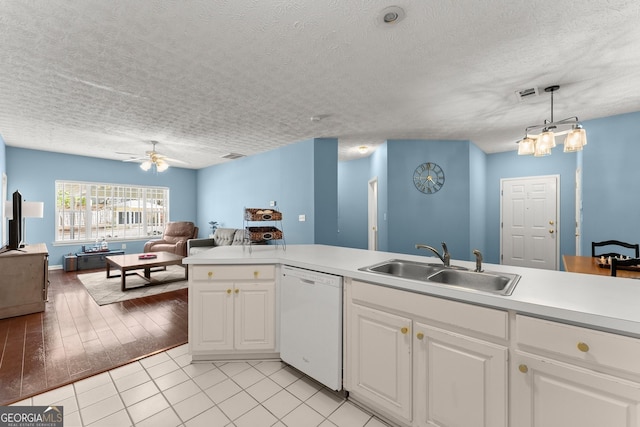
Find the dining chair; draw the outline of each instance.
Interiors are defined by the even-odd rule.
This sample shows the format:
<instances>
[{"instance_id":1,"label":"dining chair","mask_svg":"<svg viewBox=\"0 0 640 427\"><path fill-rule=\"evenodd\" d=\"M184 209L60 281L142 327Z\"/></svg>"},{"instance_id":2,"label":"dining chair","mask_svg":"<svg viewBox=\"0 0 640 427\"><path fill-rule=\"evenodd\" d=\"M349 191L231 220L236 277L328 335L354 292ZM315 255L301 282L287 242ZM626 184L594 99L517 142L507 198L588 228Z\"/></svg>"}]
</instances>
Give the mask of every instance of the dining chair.
<instances>
[{"instance_id":1,"label":"dining chair","mask_svg":"<svg viewBox=\"0 0 640 427\"><path fill-rule=\"evenodd\" d=\"M640 271L640 258L629 258L622 260L623 259L611 258L611 276L617 276L617 271L619 267L627 266L637 266Z\"/></svg>"},{"instance_id":2,"label":"dining chair","mask_svg":"<svg viewBox=\"0 0 640 427\"><path fill-rule=\"evenodd\" d=\"M623 248L634 250L635 252L634 258L640 258L640 244L633 244L620 241L616 240L609 240L605 241L597 242L592 242L592 257L602 257L602 256L606 258L611 257L613 258L622 256L623 254L619 252L614 252L600 253L596 254L596 248L600 248L606 246L617 246Z\"/></svg>"}]
</instances>

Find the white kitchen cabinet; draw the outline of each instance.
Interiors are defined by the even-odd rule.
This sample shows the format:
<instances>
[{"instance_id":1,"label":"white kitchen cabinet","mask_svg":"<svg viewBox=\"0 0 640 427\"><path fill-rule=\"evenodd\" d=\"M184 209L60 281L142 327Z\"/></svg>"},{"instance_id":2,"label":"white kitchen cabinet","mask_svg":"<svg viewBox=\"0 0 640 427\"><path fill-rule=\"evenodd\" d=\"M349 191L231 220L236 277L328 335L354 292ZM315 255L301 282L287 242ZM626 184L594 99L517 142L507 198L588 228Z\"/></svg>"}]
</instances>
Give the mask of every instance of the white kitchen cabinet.
<instances>
[{"instance_id":1,"label":"white kitchen cabinet","mask_svg":"<svg viewBox=\"0 0 640 427\"><path fill-rule=\"evenodd\" d=\"M640 340L586 328L518 315L516 319L516 339L518 350L514 351L511 375L511 399L512 425L520 427L561 427L570 426L593 427L640 427L640 421Z\"/></svg>"},{"instance_id":2,"label":"white kitchen cabinet","mask_svg":"<svg viewBox=\"0 0 640 427\"><path fill-rule=\"evenodd\" d=\"M368 307L352 304L349 309L351 326L347 367L350 372L350 392L402 419L407 421L411 420L412 408L411 404L412 370L411 337L411 319Z\"/></svg>"},{"instance_id":3,"label":"white kitchen cabinet","mask_svg":"<svg viewBox=\"0 0 640 427\"><path fill-rule=\"evenodd\" d=\"M512 425L520 427L565 427L569 426L592 427L640 427L640 384L557 361L516 351L512 371Z\"/></svg>"},{"instance_id":4,"label":"white kitchen cabinet","mask_svg":"<svg viewBox=\"0 0 640 427\"><path fill-rule=\"evenodd\" d=\"M189 307L191 324L189 326L189 344L195 353L220 350L233 350L234 319L233 314L233 300L227 291L233 288L233 282L227 283L194 283L189 294Z\"/></svg>"},{"instance_id":5,"label":"white kitchen cabinet","mask_svg":"<svg viewBox=\"0 0 640 427\"><path fill-rule=\"evenodd\" d=\"M508 418L507 401L508 350L506 345L508 317L506 312L360 282L353 279L347 289L346 387L352 398L394 422L407 426L470 427L506 427Z\"/></svg>"},{"instance_id":6,"label":"white kitchen cabinet","mask_svg":"<svg viewBox=\"0 0 640 427\"><path fill-rule=\"evenodd\" d=\"M233 302L234 308L234 348L239 351L248 350L275 350L275 282L259 282L255 281L248 283L234 283L234 298Z\"/></svg>"},{"instance_id":7,"label":"white kitchen cabinet","mask_svg":"<svg viewBox=\"0 0 640 427\"><path fill-rule=\"evenodd\" d=\"M190 266L191 291L189 297L189 347L194 360L206 360L220 355L236 358L250 358L253 354L262 357L276 352L276 305L275 266Z\"/></svg>"},{"instance_id":8,"label":"white kitchen cabinet","mask_svg":"<svg viewBox=\"0 0 640 427\"><path fill-rule=\"evenodd\" d=\"M507 351L505 347L424 324L416 321L414 326L415 392L416 426L506 427L507 413Z\"/></svg>"}]
</instances>

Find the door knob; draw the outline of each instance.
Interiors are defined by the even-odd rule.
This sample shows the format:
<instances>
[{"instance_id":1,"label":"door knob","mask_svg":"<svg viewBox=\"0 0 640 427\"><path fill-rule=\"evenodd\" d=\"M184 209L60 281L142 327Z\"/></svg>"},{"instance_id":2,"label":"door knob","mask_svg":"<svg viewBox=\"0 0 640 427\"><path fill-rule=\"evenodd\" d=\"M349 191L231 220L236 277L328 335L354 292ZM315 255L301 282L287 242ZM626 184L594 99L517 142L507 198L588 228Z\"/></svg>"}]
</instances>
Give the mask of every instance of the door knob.
<instances>
[{"instance_id":1,"label":"door knob","mask_svg":"<svg viewBox=\"0 0 640 427\"><path fill-rule=\"evenodd\" d=\"M549 223L550 225L554 225L554 221L552 220L550 220Z\"/></svg>"},{"instance_id":2,"label":"door knob","mask_svg":"<svg viewBox=\"0 0 640 427\"><path fill-rule=\"evenodd\" d=\"M400 331L401 331L402 334L407 334L409 330L407 327L402 327Z\"/></svg>"},{"instance_id":3,"label":"door knob","mask_svg":"<svg viewBox=\"0 0 640 427\"><path fill-rule=\"evenodd\" d=\"M527 373L528 371L528 366L525 364L521 364L518 366L518 370L522 373Z\"/></svg>"},{"instance_id":4,"label":"door knob","mask_svg":"<svg viewBox=\"0 0 640 427\"><path fill-rule=\"evenodd\" d=\"M552 234L554 233L554 229L549 229L549 233Z\"/></svg>"}]
</instances>

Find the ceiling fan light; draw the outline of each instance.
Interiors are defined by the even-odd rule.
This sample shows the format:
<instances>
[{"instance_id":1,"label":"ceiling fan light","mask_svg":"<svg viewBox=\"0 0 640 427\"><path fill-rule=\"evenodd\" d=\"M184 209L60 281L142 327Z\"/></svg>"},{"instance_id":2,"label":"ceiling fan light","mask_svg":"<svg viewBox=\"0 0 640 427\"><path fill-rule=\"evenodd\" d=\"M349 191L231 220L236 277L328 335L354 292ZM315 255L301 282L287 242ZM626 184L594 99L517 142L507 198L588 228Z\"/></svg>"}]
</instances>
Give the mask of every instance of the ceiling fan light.
<instances>
[{"instance_id":1,"label":"ceiling fan light","mask_svg":"<svg viewBox=\"0 0 640 427\"><path fill-rule=\"evenodd\" d=\"M152 166L151 162L147 160L148 161L145 161L140 164L140 168L144 171L148 171L151 167Z\"/></svg>"},{"instance_id":2,"label":"ceiling fan light","mask_svg":"<svg viewBox=\"0 0 640 427\"><path fill-rule=\"evenodd\" d=\"M168 169L169 167L168 163L165 162L161 160L160 159L157 163L156 161L157 170L158 172L162 172Z\"/></svg>"},{"instance_id":3,"label":"ceiling fan light","mask_svg":"<svg viewBox=\"0 0 640 427\"><path fill-rule=\"evenodd\" d=\"M519 143L518 148L518 155L530 155L534 154L535 150L535 140L527 136L526 137L522 139Z\"/></svg>"}]
</instances>

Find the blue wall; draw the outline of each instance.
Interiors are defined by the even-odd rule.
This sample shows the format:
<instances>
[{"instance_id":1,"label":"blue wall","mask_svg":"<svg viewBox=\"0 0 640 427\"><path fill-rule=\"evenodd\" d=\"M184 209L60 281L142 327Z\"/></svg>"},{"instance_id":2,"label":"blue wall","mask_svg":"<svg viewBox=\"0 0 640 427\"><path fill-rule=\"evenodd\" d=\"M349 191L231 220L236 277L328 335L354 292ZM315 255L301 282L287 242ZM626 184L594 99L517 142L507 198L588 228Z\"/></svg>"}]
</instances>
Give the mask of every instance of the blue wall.
<instances>
[{"instance_id":1,"label":"blue wall","mask_svg":"<svg viewBox=\"0 0 640 427\"><path fill-rule=\"evenodd\" d=\"M487 155L476 146L470 143L469 150L469 169L470 205L470 245L471 249L479 249L484 255L487 250L486 228L487 220L487 199L486 195L487 179Z\"/></svg>"},{"instance_id":2,"label":"blue wall","mask_svg":"<svg viewBox=\"0 0 640 427\"><path fill-rule=\"evenodd\" d=\"M368 182L371 178L369 173L371 158L367 157L355 160L339 162L338 167L338 205L339 209L338 220L339 237L338 242L339 246L363 249L368 249Z\"/></svg>"},{"instance_id":3,"label":"blue wall","mask_svg":"<svg viewBox=\"0 0 640 427\"><path fill-rule=\"evenodd\" d=\"M6 173L6 146L4 140L0 134L0 176L4 173Z\"/></svg>"},{"instance_id":4,"label":"blue wall","mask_svg":"<svg viewBox=\"0 0 640 427\"><path fill-rule=\"evenodd\" d=\"M218 221L221 227L242 228L244 207L261 208L268 207L270 201L276 201L278 210L283 214L282 227L286 242L292 244L314 243L337 244L338 221L337 216L337 139L311 139L270 151L202 169L197 172L198 189L197 223L205 231L210 220ZM298 221L299 215L305 215L306 221ZM256 226L268 224L252 223Z\"/></svg>"},{"instance_id":5,"label":"blue wall","mask_svg":"<svg viewBox=\"0 0 640 427\"><path fill-rule=\"evenodd\" d=\"M640 200L638 196L636 184L640 183L640 112L627 114L592 120L585 122L588 138L588 144L582 152L583 180L583 225L581 245L583 254L591 254L591 242L614 239L640 244L640 228L637 223L640 216Z\"/></svg>"},{"instance_id":6,"label":"blue wall","mask_svg":"<svg viewBox=\"0 0 640 427\"><path fill-rule=\"evenodd\" d=\"M340 177L339 186L341 245L367 248L367 181L377 176L379 192L378 210L379 230L379 250L412 254L428 254L415 248L415 243L424 243L440 248L440 243L446 241L453 257L460 259L471 259L471 242L482 251L484 247L485 198L484 178L471 180L471 173L485 174L486 155L468 141L398 140L389 140L378 148L368 159L368 165L364 164L365 158L340 164ZM442 189L434 194L423 194L414 187L413 176L416 167L425 162L435 162L445 171L445 183ZM472 198L471 187L475 191ZM472 206L475 212L471 216Z\"/></svg>"},{"instance_id":7,"label":"blue wall","mask_svg":"<svg viewBox=\"0 0 640 427\"><path fill-rule=\"evenodd\" d=\"M640 232L634 221L640 215L640 199L635 197L634 184L640 180L640 168L636 165L640 154L640 112L582 122L588 133L589 143L582 153L564 153L560 144L549 157L518 156L516 150L487 155L470 143L458 141L388 141L369 157L369 170L357 160L340 164L340 230L354 230L341 243L361 247L366 244L366 230L359 228L366 220L366 187L361 184L374 176L380 177L380 249L403 253L415 253L411 244L417 240L436 246L441 239L448 242L454 258L471 259L470 250L477 248L482 251L487 262L500 263L500 179L534 176L555 175L560 177L560 219L560 254L575 254L575 170L582 167L583 185L583 218L581 254L589 254L591 241L614 239L640 243ZM446 185L439 193L422 197L407 183L414 168L423 161L434 161L445 169ZM347 207L353 215L343 214ZM385 222L384 214L388 212L389 217Z\"/></svg>"},{"instance_id":8,"label":"blue wall","mask_svg":"<svg viewBox=\"0 0 640 427\"><path fill-rule=\"evenodd\" d=\"M366 178L367 180L377 178L378 182L378 251L389 251L389 223L388 219L389 199L388 158L388 143L384 143L370 156L371 162L371 168L370 175ZM368 220L366 215L361 219L366 224ZM367 202L365 202L365 213L367 210ZM365 198L368 190L365 187ZM369 238L365 233L365 239Z\"/></svg>"},{"instance_id":9,"label":"blue wall","mask_svg":"<svg viewBox=\"0 0 640 427\"><path fill-rule=\"evenodd\" d=\"M440 243L446 241L453 258L468 259L470 250L469 193L469 141L391 140L388 143L388 194L389 250L393 252L421 254L427 253L414 247L416 243L426 244L440 248ZM433 194L425 194L417 190L413 182L413 177L416 167L425 162L434 162L444 170L445 182L441 190Z\"/></svg>"},{"instance_id":10,"label":"blue wall","mask_svg":"<svg viewBox=\"0 0 640 427\"><path fill-rule=\"evenodd\" d=\"M78 247L52 246L54 235L54 180L59 179L163 186L170 187L172 220L196 220L202 237L208 234L208 221L216 220L224 227L243 227L243 207L265 207L274 199L284 215L283 228L288 243L322 243L361 248L367 248L367 182L374 177L378 179L379 250L423 255L413 247L418 242L438 246L441 241L447 241L454 258L472 260L471 249L481 249L487 262L500 263L500 179L548 175L560 175L560 254L575 254L574 220L575 216L575 170L583 168L583 205L582 254L590 253L590 241L613 239L640 242L640 232L634 221L640 213L640 201L633 190L640 177L636 159L640 157L640 112L585 121L589 143L582 153L563 153L561 144L549 158L519 157L515 151L487 155L468 141L390 140L380 146L368 158L338 163L336 139L311 139L268 152L195 171L173 167L161 174L143 173L136 164L7 147L0 136L0 168L6 169L10 193L19 188L26 200L45 201L45 220L30 219L27 225L28 240L48 243L52 265L62 264L62 255L76 251ZM445 171L446 181L442 191L432 195L421 194L413 187L412 176L417 165L428 161L438 163ZM141 251L144 242L127 242L127 252ZM298 221L298 215L306 215L306 222Z\"/></svg>"},{"instance_id":11,"label":"blue wall","mask_svg":"<svg viewBox=\"0 0 640 427\"><path fill-rule=\"evenodd\" d=\"M4 140L0 134L0 186L2 181L1 180L2 176L6 173L6 146ZM4 231L2 227L0 227L0 247L5 245L8 240L8 236L5 236ZM4 221L4 200L0 204L0 215L2 215ZM0 197L2 196L0 193Z\"/></svg>"},{"instance_id":12,"label":"blue wall","mask_svg":"<svg viewBox=\"0 0 640 427\"><path fill-rule=\"evenodd\" d=\"M131 163L10 147L6 147L8 186L9 194L18 189L26 201L44 201L44 219L26 219L27 243L43 242L47 244L50 257L50 265L62 265L64 254L79 252L82 243L59 245L54 246L55 232L55 180L70 180L119 184L135 184L168 187L170 191L170 221L194 221L196 212L196 171L172 167L162 173L143 172L136 163ZM126 241L128 253L142 252L145 239L138 241ZM121 240L109 244L112 249L121 249Z\"/></svg>"},{"instance_id":13,"label":"blue wall","mask_svg":"<svg viewBox=\"0 0 640 427\"><path fill-rule=\"evenodd\" d=\"M539 158L531 156L518 156L516 151L493 154L487 156L487 188L486 192L487 208L487 223L485 232L487 241L487 250L484 254L487 262L500 264L500 180L506 178L554 175L559 175L560 179L559 193L560 199L560 215L558 225L560 233L560 254L575 254L575 175L578 153L563 153L563 145L558 145L553 151L551 156Z\"/></svg>"}]
</instances>

